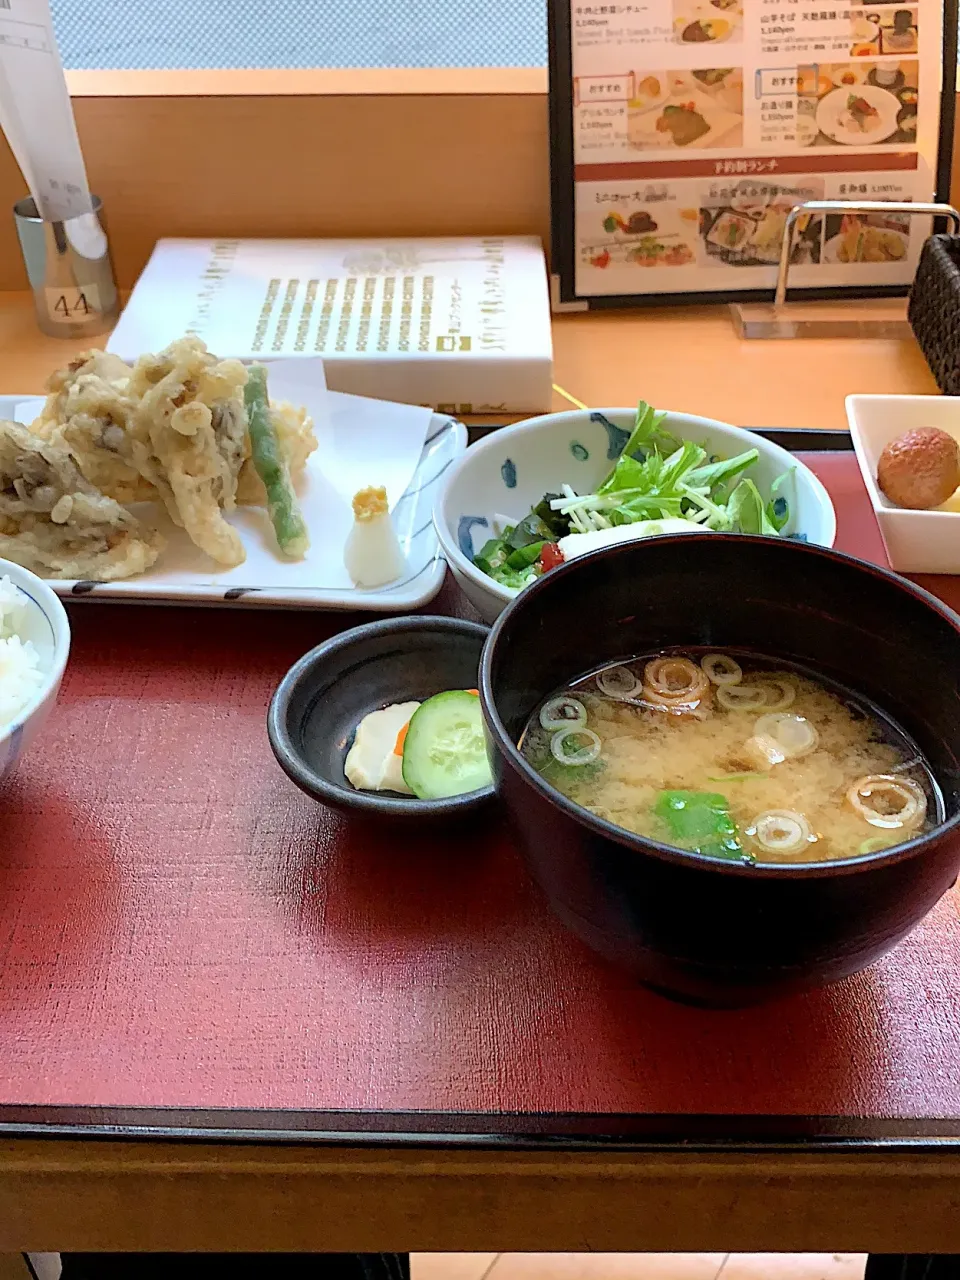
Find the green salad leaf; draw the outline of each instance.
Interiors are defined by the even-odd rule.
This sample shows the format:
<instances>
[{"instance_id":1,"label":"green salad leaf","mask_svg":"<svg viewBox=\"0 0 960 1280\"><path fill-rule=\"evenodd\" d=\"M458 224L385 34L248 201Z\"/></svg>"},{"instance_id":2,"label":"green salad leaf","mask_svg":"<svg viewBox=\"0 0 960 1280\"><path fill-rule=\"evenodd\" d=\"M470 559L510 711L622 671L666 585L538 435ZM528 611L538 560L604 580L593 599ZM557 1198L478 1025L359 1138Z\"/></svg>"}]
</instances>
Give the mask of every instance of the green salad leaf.
<instances>
[{"instance_id":1,"label":"green salad leaf","mask_svg":"<svg viewBox=\"0 0 960 1280\"><path fill-rule=\"evenodd\" d=\"M712 489L731 480L745 471L759 459L759 451L753 448L729 460L718 460L696 468L687 476L687 483L692 486Z\"/></svg>"},{"instance_id":2,"label":"green salad leaf","mask_svg":"<svg viewBox=\"0 0 960 1280\"><path fill-rule=\"evenodd\" d=\"M633 428L615 463L594 494L577 495L566 485L564 493L547 493L527 516L484 545L473 562L501 584L518 588L540 575L542 549L569 534L584 533L651 520L680 518L712 530L774 536L794 536L785 533L790 521L790 504L782 490L793 471L776 478L765 501L753 479L747 473L759 460L759 451L753 447L732 458L711 457L703 446L677 437L663 426L667 415L640 401Z\"/></svg>"},{"instance_id":3,"label":"green salad leaf","mask_svg":"<svg viewBox=\"0 0 960 1280\"><path fill-rule=\"evenodd\" d=\"M766 507L768 520L778 534L786 527L790 517L790 507L787 499L780 491L794 475L794 469L791 470L776 478L771 486L771 496Z\"/></svg>"},{"instance_id":4,"label":"green salad leaf","mask_svg":"<svg viewBox=\"0 0 960 1280\"><path fill-rule=\"evenodd\" d=\"M743 478L731 494L728 506L733 530L744 533L778 536L779 530L770 518L769 512L754 482L748 478Z\"/></svg>"},{"instance_id":5,"label":"green salad leaf","mask_svg":"<svg viewBox=\"0 0 960 1280\"><path fill-rule=\"evenodd\" d=\"M511 530L505 534L504 540L509 548L514 550L524 548L533 543L541 543L551 540L553 536L551 530L535 512L531 512Z\"/></svg>"},{"instance_id":6,"label":"green salad leaf","mask_svg":"<svg viewBox=\"0 0 960 1280\"><path fill-rule=\"evenodd\" d=\"M661 430L661 424L668 415L664 412L654 410L647 402L641 401L638 406L634 427L621 453L621 457L645 459L652 451L665 455L675 452L682 442L667 431Z\"/></svg>"}]
</instances>

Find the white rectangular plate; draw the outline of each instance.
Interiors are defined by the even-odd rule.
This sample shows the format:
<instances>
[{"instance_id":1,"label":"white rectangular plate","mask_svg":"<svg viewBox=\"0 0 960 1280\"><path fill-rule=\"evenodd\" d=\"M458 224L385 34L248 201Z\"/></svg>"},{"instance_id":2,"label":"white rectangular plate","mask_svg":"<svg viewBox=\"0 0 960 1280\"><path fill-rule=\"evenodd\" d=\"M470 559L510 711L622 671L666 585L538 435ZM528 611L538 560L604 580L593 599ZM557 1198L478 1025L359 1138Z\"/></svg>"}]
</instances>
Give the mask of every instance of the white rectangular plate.
<instances>
[{"instance_id":1,"label":"white rectangular plate","mask_svg":"<svg viewBox=\"0 0 960 1280\"><path fill-rule=\"evenodd\" d=\"M50 586L62 597L118 602L312 609L343 609L403 613L426 604L440 591L446 568L432 523L432 507L444 474L466 448L466 427L445 416L435 414L428 428L421 458L411 483L394 508L393 519L408 565L407 573L396 582L371 591L347 586L319 587L310 583L308 562L301 565L282 560L270 548L272 537L264 510L242 507L230 517L244 542L248 559L237 568L212 572L210 559L164 517L154 520L169 542L156 566L136 578L110 583L50 580ZM298 493L308 529L311 522L311 507L324 501L330 490L320 474L311 472L311 458ZM32 398L28 395L0 396L0 418L13 419L16 405Z\"/></svg>"}]
</instances>

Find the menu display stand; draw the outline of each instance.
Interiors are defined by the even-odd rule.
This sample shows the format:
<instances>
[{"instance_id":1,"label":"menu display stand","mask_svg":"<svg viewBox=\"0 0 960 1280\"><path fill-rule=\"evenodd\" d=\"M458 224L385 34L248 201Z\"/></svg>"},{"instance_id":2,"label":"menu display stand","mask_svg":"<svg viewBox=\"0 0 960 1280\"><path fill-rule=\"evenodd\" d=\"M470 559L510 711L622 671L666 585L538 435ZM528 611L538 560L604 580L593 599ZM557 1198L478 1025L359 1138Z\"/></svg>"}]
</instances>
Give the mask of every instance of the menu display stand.
<instances>
[{"instance_id":1,"label":"menu display stand","mask_svg":"<svg viewBox=\"0 0 960 1280\"><path fill-rule=\"evenodd\" d=\"M958 0L927 6L883 0L868 7L823 7L813 0L635 0L600 4L590 0L551 0L549 12L554 304L557 311L669 304L769 302L775 290L787 219L798 205L817 210L789 245L791 292L810 301L901 298L908 292L932 219L911 217L920 205L945 203L949 193L957 59Z\"/></svg>"}]
</instances>

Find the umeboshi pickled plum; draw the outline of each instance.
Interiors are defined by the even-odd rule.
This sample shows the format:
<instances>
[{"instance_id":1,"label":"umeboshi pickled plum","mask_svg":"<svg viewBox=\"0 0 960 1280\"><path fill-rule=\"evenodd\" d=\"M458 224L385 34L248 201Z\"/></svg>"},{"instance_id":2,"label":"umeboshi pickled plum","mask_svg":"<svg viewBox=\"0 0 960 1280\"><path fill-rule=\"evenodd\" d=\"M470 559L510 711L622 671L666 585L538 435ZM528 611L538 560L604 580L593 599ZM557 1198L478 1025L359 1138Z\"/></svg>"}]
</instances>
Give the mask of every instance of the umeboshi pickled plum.
<instances>
[{"instance_id":1,"label":"umeboshi pickled plum","mask_svg":"<svg viewBox=\"0 0 960 1280\"><path fill-rule=\"evenodd\" d=\"M877 474L878 485L887 498L898 506L911 509L929 509L942 505L960 486L960 447L952 436L938 428L922 428L909 431L887 444L880 457Z\"/></svg>"}]
</instances>

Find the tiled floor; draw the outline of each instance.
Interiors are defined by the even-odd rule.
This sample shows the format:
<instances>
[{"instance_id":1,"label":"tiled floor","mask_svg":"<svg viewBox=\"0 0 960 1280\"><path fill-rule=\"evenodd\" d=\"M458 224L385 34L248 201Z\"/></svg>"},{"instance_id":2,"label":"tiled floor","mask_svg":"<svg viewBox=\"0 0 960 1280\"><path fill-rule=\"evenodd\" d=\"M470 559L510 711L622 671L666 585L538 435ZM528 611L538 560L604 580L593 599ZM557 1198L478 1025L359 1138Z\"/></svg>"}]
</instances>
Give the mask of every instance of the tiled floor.
<instances>
[{"instance_id":1,"label":"tiled floor","mask_svg":"<svg viewBox=\"0 0 960 1280\"><path fill-rule=\"evenodd\" d=\"M411 1280L862 1280L865 1255L835 1254L654 1254L474 1253L470 1254L414 1254Z\"/></svg>"}]
</instances>

